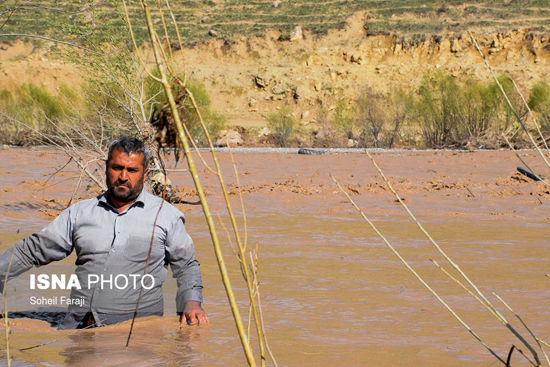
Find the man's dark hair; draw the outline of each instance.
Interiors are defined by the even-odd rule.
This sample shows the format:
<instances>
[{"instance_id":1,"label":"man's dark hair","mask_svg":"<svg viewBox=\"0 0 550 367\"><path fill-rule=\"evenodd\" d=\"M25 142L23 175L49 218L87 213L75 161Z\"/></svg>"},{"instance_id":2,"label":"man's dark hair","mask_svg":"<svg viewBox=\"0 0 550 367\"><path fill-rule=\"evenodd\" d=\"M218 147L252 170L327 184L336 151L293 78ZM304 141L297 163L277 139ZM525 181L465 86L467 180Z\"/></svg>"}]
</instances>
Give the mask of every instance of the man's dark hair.
<instances>
[{"instance_id":1,"label":"man's dark hair","mask_svg":"<svg viewBox=\"0 0 550 367\"><path fill-rule=\"evenodd\" d=\"M112 153L114 149L118 149L128 154L132 153L143 154L143 167L146 168L148 167L150 158L150 152L146 145L142 141L138 139L133 137L124 136L110 143L108 152L107 163L108 164L112 157Z\"/></svg>"}]
</instances>

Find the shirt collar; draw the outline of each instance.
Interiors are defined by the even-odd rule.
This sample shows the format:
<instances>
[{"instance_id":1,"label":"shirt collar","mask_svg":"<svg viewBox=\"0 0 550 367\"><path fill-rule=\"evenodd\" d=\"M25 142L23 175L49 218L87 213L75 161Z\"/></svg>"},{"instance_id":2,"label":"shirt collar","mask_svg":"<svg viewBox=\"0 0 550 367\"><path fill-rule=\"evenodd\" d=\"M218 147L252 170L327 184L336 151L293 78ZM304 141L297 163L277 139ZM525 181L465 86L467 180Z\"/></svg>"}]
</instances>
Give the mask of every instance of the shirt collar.
<instances>
[{"instance_id":1,"label":"shirt collar","mask_svg":"<svg viewBox=\"0 0 550 367\"><path fill-rule=\"evenodd\" d=\"M124 212L128 211L131 208L135 206L139 206L144 207L145 205L145 189L142 189L141 193L139 195L136 199ZM98 196L98 204L104 206L111 208L116 211L116 210L109 202L107 198L108 196L108 191L105 191L105 192Z\"/></svg>"}]
</instances>

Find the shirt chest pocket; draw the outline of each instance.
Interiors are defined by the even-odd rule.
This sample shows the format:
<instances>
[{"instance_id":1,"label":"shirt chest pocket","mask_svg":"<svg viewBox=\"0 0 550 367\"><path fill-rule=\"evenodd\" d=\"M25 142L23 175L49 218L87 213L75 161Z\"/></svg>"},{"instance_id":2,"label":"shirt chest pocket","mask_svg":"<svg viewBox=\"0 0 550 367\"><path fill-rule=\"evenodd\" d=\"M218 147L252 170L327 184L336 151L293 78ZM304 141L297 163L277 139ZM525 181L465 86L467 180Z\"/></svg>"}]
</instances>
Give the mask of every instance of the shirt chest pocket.
<instances>
[{"instance_id":1,"label":"shirt chest pocket","mask_svg":"<svg viewBox=\"0 0 550 367\"><path fill-rule=\"evenodd\" d=\"M112 231L102 229L93 223L88 223L86 222L79 225L73 236L73 242L76 250L77 256L85 258L99 254L108 253L111 248L114 238Z\"/></svg>"},{"instance_id":2,"label":"shirt chest pocket","mask_svg":"<svg viewBox=\"0 0 550 367\"><path fill-rule=\"evenodd\" d=\"M144 232L142 233L129 235L121 249L124 257L128 260L134 262L144 262L146 261L151 243L152 232ZM164 233L157 228L154 234L151 252L150 262L155 262L164 258L165 251L164 246Z\"/></svg>"}]
</instances>

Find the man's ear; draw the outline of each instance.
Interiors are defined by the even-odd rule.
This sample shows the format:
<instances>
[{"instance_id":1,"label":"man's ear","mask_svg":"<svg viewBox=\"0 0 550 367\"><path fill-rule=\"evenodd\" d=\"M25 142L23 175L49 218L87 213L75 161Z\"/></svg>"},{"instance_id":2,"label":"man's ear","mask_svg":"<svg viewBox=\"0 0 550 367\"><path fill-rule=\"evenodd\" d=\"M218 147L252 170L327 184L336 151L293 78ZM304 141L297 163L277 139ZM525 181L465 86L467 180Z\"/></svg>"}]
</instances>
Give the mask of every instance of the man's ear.
<instances>
[{"instance_id":1,"label":"man's ear","mask_svg":"<svg viewBox=\"0 0 550 367\"><path fill-rule=\"evenodd\" d=\"M148 177L147 176L149 172L149 167L146 167L144 171L144 177Z\"/></svg>"}]
</instances>

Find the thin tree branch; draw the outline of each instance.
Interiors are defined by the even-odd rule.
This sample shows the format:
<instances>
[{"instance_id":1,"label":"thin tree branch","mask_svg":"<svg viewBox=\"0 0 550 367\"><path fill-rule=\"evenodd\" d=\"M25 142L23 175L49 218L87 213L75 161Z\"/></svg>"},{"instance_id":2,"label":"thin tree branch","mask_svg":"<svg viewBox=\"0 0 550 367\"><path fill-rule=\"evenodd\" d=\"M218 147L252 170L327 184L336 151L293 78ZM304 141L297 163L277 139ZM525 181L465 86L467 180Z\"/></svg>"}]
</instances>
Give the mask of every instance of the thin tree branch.
<instances>
[{"instance_id":1,"label":"thin tree branch","mask_svg":"<svg viewBox=\"0 0 550 367\"><path fill-rule=\"evenodd\" d=\"M550 360L548 356L542 347L541 342L540 344L539 340L532 331L527 325L521 317L521 316L514 311L499 295L494 292L492 294L498 299L502 302L507 309L514 314L514 315L521 323L535 341L539 347L539 348L545 357L548 366L550 366Z\"/></svg>"},{"instance_id":2,"label":"thin tree branch","mask_svg":"<svg viewBox=\"0 0 550 367\"><path fill-rule=\"evenodd\" d=\"M90 49L86 47L78 45L72 42L69 42L51 38L39 35L28 34L18 33L11 33L7 34L0 34L0 37L23 37L40 39L52 42L66 45L80 49L93 54L103 56L107 56L108 54L101 53Z\"/></svg>"},{"instance_id":3,"label":"thin tree branch","mask_svg":"<svg viewBox=\"0 0 550 367\"><path fill-rule=\"evenodd\" d=\"M10 332L8 316L7 293L7 283L11 266L14 256L16 248L14 244L8 265L4 280L3 288L3 292L4 310L3 314L5 326L6 350L7 365L10 367L11 365L10 347L9 342L9 336Z\"/></svg>"},{"instance_id":4,"label":"thin tree branch","mask_svg":"<svg viewBox=\"0 0 550 367\"><path fill-rule=\"evenodd\" d=\"M493 305L474 283L437 243L418 220L401 198L397 192L396 192L391 184L368 150L364 150L391 192L394 194L398 201L432 244L437 250L467 282L484 301L486 304L490 306L499 319L512 334L518 338L529 350L538 365L540 365L540 361L536 352L530 344L525 339L522 335L518 333L506 319Z\"/></svg>"},{"instance_id":5,"label":"thin tree branch","mask_svg":"<svg viewBox=\"0 0 550 367\"><path fill-rule=\"evenodd\" d=\"M402 256L378 229L374 224L357 205L350 196L344 189L335 177L331 173L330 177L347 199L363 218L383 241L386 245L399 259L405 266L420 282L451 314L475 339L479 342L499 361L503 364L507 363L490 347L472 329L444 300L440 297L438 293L429 286L426 282Z\"/></svg>"}]
</instances>

